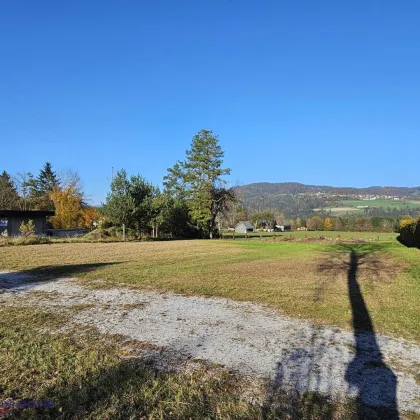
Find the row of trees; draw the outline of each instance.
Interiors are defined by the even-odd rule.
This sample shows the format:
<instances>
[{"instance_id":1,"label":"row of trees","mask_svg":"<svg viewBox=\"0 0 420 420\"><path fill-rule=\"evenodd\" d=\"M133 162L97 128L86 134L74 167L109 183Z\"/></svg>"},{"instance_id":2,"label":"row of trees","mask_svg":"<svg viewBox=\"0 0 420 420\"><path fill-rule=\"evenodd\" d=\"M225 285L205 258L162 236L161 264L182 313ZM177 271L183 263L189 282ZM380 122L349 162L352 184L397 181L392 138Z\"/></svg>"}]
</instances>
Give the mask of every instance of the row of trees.
<instances>
[{"instance_id":1,"label":"row of trees","mask_svg":"<svg viewBox=\"0 0 420 420\"><path fill-rule=\"evenodd\" d=\"M58 175L53 169L51 163L47 162L39 172L38 176L34 177L31 173L20 173L13 177L4 170L0 176L0 209L7 210L54 210L56 215L48 219L51 227L64 229L75 228L92 228L101 217L95 207L87 206L79 176L75 173L68 171Z\"/></svg>"},{"instance_id":2,"label":"row of trees","mask_svg":"<svg viewBox=\"0 0 420 420\"><path fill-rule=\"evenodd\" d=\"M27 210L39 209L48 210L53 210L54 206L50 197L50 193L54 191L59 185L59 181L57 176L53 170L51 164L47 162L40 171L38 177L34 177L31 173L19 173L13 178L4 170L0 176L0 208L3 209L16 210L14 209Z\"/></svg>"},{"instance_id":3,"label":"row of trees","mask_svg":"<svg viewBox=\"0 0 420 420\"><path fill-rule=\"evenodd\" d=\"M0 175L0 209L41 210L54 210L56 215L50 218L50 224L55 228L92 228L102 222L102 226L113 225L134 231L138 238L150 234L155 237L161 234L173 237L213 237L223 228L234 225L241 220L250 220L255 227L273 229L276 224L291 224L293 229L306 228L311 230L362 231L393 231L399 224L399 217L333 217L327 214L319 214L304 218L296 217L288 219L278 207L251 211L243 205L233 188L228 188L224 177L230 173L230 169L222 167L224 154L217 137L209 130L202 130L193 137L191 146L186 152L185 159L177 161L164 177L162 191L140 175L129 176L124 169L120 170L112 181L110 191L102 208L98 210L87 205L78 175L70 172L59 175L54 172L51 164L47 162L36 177L29 173L21 173L13 178L5 171ZM295 201L296 211L308 204L302 197L297 197ZM290 210L285 209L286 216L290 217Z\"/></svg>"},{"instance_id":4,"label":"row of trees","mask_svg":"<svg viewBox=\"0 0 420 420\"><path fill-rule=\"evenodd\" d=\"M291 224L293 229L306 228L310 230L325 231L353 231L366 232L370 231L379 232L392 232L397 230L399 225L399 218L385 217L327 217L323 218L317 215L307 219L301 219L299 218L292 220Z\"/></svg>"},{"instance_id":5,"label":"row of trees","mask_svg":"<svg viewBox=\"0 0 420 420\"><path fill-rule=\"evenodd\" d=\"M235 220L235 222L242 220L250 220L255 228L273 229L276 224L281 225L291 225L293 230L304 229L319 231L361 231L390 232L397 231L401 220L414 220L410 215L406 215L399 217L333 217L316 215L308 218L302 218L298 217L293 219L287 219L283 213L275 209L268 209L261 211L248 212L241 204L242 212L238 213L243 217Z\"/></svg>"},{"instance_id":6,"label":"row of trees","mask_svg":"<svg viewBox=\"0 0 420 420\"><path fill-rule=\"evenodd\" d=\"M103 212L110 220L114 224L122 226L124 232L126 228L135 229L138 237L151 231L153 236L157 236L159 231L174 237L207 237L211 238L218 233L223 219L236 202L236 197L232 189L227 188L227 184L223 177L230 173L230 169L222 167L224 154L217 137L209 130L202 130L193 137L190 149L186 151L185 160L177 161L173 167L169 168L163 183L164 189L161 191L140 175L128 177L125 170L120 170L116 175L111 184L111 190L103 207Z\"/></svg>"}]
</instances>

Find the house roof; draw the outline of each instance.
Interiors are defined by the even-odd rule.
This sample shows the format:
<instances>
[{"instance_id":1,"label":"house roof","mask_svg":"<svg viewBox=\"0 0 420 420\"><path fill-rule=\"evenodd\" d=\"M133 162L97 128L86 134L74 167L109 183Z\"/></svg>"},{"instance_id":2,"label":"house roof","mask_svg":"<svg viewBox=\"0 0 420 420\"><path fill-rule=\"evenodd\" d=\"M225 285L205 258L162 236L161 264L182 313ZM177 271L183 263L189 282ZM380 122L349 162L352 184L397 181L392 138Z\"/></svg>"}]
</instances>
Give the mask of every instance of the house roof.
<instances>
[{"instance_id":1,"label":"house roof","mask_svg":"<svg viewBox=\"0 0 420 420\"><path fill-rule=\"evenodd\" d=\"M56 213L53 211L31 211L11 210L0 210L0 217L9 217L13 216L30 217L41 217L52 216Z\"/></svg>"},{"instance_id":2,"label":"house roof","mask_svg":"<svg viewBox=\"0 0 420 420\"><path fill-rule=\"evenodd\" d=\"M238 226L240 224L244 225L246 228L247 229L252 229L254 228L250 221L239 221L236 226Z\"/></svg>"}]
</instances>

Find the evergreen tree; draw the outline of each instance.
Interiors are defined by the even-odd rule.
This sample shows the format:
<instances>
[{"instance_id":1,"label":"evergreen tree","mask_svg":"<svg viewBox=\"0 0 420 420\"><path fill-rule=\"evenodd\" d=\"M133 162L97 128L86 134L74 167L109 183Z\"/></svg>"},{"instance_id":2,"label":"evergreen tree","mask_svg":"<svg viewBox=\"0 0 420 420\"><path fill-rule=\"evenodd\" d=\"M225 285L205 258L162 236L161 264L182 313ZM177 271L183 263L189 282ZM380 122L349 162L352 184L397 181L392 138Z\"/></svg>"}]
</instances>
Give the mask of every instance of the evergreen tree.
<instances>
[{"instance_id":1,"label":"evergreen tree","mask_svg":"<svg viewBox=\"0 0 420 420\"><path fill-rule=\"evenodd\" d=\"M35 203L36 208L46 210L54 210L54 206L53 202L50 197L50 195L54 190L58 188L60 184L55 172L52 169L52 163L46 162L44 166L40 171L38 177L32 181L31 190L31 195Z\"/></svg>"},{"instance_id":2,"label":"evergreen tree","mask_svg":"<svg viewBox=\"0 0 420 420\"><path fill-rule=\"evenodd\" d=\"M209 237L213 237L218 219L227 208L230 201L236 196L232 190L226 188L226 182L222 177L230 173L230 169L222 167L224 153L218 142L218 138L209 130L201 130L193 138L190 150L186 150L186 160L177 162L173 168L168 169L168 174L164 179L164 184L167 191L177 197L186 199L191 217L202 232Z\"/></svg>"},{"instance_id":3,"label":"evergreen tree","mask_svg":"<svg viewBox=\"0 0 420 420\"><path fill-rule=\"evenodd\" d=\"M155 237L158 237L158 232L164 232L174 238L196 237L197 230L192 226L187 205L185 200L179 198L175 198L167 193L161 193L154 198L153 203L154 210L152 222L155 233Z\"/></svg>"},{"instance_id":4,"label":"evergreen tree","mask_svg":"<svg viewBox=\"0 0 420 420\"><path fill-rule=\"evenodd\" d=\"M133 218L137 229L139 240L141 235L151 222L153 218L155 209L153 205L153 198L158 195L158 190L150 183L146 179L139 175L135 176L132 176L130 180L129 192L134 202L134 207Z\"/></svg>"},{"instance_id":5,"label":"evergreen tree","mask_svg":"<svg viewBox=\"0 0 420 420\"><path fill-rule=\"evenodd\" d=\"M9 174L4 170L0 177L0 210L13 210L19 208L19 196L13 181Z\"/></svg>"},{"instance_id":6,"label":"evergreen tree","mask_svg":"<svg viewBox=\"0 0 420 420\"><path fill-rule=\"evenodd\" d=\"M118 171L111 184L111 191L107 196L105 205L103 207L104 214L110 218L113 223L123 227L123 230L128 227L133 223L135 210L135 201L131 194L130 187L130 182L127 177L126 171L123 169Z\"/></svg>"}]
</instances>

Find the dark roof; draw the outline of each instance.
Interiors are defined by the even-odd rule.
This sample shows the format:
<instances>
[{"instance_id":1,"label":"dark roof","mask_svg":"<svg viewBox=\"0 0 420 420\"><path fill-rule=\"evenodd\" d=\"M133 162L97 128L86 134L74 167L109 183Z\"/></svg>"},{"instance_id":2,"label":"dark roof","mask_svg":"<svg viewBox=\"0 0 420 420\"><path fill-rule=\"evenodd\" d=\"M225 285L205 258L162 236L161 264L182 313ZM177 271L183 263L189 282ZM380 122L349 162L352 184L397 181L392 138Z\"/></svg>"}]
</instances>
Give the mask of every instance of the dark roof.
<instances>
[{"instance_id":1,"label":"dark roof","mask_svg":"<svg viewBox=\"0 0 420 420\"><path fill-rule=\"evenodd\" d=\"M20 216L23 217L41 217L52 216L56 213L53 211L30 211L10 210L0 210L0 217Z\"/></svg>"},{"instance_id":2,"label":"dark roof","mask_svg":"<svg viewBox=\"0 0 420 420\"><path fill-rule=\"evenodd\" d=\"M250 221L239 221L237 225L241 224L245 226L247 230L248 229L252 229L254 228Z\"/></svg>"}]
</instances>

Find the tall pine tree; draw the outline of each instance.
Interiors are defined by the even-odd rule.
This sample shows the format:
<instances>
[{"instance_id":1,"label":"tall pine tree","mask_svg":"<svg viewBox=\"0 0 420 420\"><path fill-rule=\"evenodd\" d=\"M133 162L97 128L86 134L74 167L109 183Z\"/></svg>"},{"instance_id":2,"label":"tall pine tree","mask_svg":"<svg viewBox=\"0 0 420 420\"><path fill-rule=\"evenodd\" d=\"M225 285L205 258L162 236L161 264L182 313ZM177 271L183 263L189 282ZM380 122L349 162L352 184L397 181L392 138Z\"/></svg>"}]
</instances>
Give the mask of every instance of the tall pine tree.
<instances>
[{"instance_id":1,"label":"tall pine tree","mask_svg":"<svg viewBox=\"0 0 420 420\"><path fill-rule=\"evenodd\" d=\"M207 237L212 238L215 231L218 219L228 207L228 203L236 199L233 190L226 188L226 182L222 177L230 173L230 168L222 168L224 153L218 142L218 137L209 130L201 130L193 138L190 150L186 150L186 160L177 162L173 168L168 169L168 175L163 179L166 190L175 196L185 198L187 202L190 214L196 225Z\"/></svg>"},{"instance_id":2,"label":"tall pine tree","mask_svg":"<svg viewBox=\"0 0 420 420\"><path fill-rule=\"evenodd\" d=\"M13 181L9 174L4 170L0 176L0 210L13 210L19 208L19 196Z\"/></svg>"},{"instance_id":3,"label":"tall pine tree","mask_svg":"<svg viewBox=\"0 0 420 420\"><path fill-rule=\"evenodd\" d=\"M44 166L40 171L38 177L34 180L32 190L32 195L36 204L35 204L38 209L47 210L54 210L54 206L53 202L50 197L50 195L54 190L58 188L60 184L58 178L56 174L53 170L50 162L46 162Z\"/></svg>"}]
</instances>

